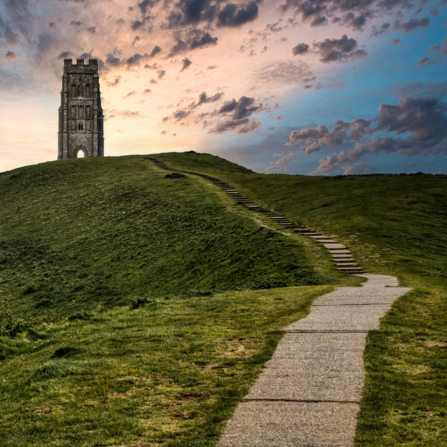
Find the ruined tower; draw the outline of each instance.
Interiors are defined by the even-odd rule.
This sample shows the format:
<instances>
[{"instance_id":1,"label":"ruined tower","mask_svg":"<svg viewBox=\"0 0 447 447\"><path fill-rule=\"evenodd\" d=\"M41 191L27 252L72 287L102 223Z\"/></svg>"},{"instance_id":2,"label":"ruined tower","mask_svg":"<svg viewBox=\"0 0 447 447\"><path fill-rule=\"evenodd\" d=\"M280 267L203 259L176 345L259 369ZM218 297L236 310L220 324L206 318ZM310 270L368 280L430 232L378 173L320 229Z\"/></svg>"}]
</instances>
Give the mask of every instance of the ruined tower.
<instances>
[{"instance_id":1,"label":"ruined tower","mask_svg":"<svg viewBox=\"0 0 447 447\"><path fill-rule=\"evenodd\" d=\"M61 105L59 112L58 153L58 159L77 158L81 150L85 157L104 157L103 116L103 111L101 105L101 100L97 60L90 59L86 66L83 59L78 59L74 66L71 59L64 59L64 71L62 80Z\"/></svg>"}]
</instances>

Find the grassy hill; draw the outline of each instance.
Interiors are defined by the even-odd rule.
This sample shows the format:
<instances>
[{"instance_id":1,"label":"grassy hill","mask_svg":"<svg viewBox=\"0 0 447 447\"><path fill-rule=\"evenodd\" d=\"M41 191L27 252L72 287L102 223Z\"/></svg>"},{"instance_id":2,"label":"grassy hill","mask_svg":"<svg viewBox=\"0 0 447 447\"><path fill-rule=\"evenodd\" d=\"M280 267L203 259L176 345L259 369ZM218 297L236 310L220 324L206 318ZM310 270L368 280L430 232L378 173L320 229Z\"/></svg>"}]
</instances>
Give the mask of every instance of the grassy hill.
<instances>
[{"instance_id":1,"label":"grassy hill","mask_svg":"<svg viewBox=\"0 0 447 447\"><path fill-rule=\"evenodd\" d=\"M226 420L249 388L281 337L280 328L306 315L313 298L339 284L360 283L337 272L320 248L316 248L323 261L317 263L312 243L298 239L274 225L267 226L221 191L198 177L170 178L150 161L137 157L66 160L17 169L0 175L0 391L0 445L7 446L192 445L215 445ZM219 169L229 172L250 171L219 158Z\"/></svg>"},{"instance_id":2,"label":"grassy hill","mask_svg":"<svg viewBox=\"0 0 447 447\"><path fill-rule=\"evenodd\" d=\"M225 172L219 169L220 159L215 158L216 168L209 168L212 156L188 153L184 154L162 154L155 156L171 166L214 175L229 183L250 199L324 234L329 235L347 246L365 271L398 276L401 285L414 288L412 292L399 299L382 323L382 330L370 332L365 358L367 378L356 437L356 446L425 446L444 445L447 434L447 282L447 176L426 174L311 177L296 175Z\"/></svg>"},{"instance_id":3,"label":"grassy hill","mask_svg":"<svg viewBox=\"0 0 447 447\"><path fill-rule=\"evenodd\" d=\"M173 180L151 162L136 156L117 158L66 160L14 170L0 175L0 289L1 306L0 369L0 446L214 446L237 403L242 399L281 338L280 328L306 315L313 299L339 285L358 286L361 280L341 274L334 267L325 249L314 241L281 228L267 218L246 209L205 180L191 175ZM397 301L382 323L382 329L369 334L365 359L367 378L355 446L442 446L447 433L447 337L446 176L425 175L316 177L258 174L216 156L192 153L154 155L172 167L209 174L227 181L251 200L346 244L365 271L396 275L401 284L415 289Z\"/></svg>"}]
</instances>

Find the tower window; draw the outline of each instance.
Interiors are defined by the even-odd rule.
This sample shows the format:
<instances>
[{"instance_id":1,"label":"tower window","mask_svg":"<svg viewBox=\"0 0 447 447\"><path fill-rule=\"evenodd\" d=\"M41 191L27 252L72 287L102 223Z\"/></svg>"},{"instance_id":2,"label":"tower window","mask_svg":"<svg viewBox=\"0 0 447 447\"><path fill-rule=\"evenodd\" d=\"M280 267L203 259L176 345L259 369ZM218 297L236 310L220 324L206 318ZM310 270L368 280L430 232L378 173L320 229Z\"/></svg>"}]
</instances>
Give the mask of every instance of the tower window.
<instances>
[{"instance_id":1,"label":"tower window","mask_svg":"<svg viewBox=\"0 0 447 447\"><path fill-rule=\"evenodd\" d=\"M83 123L79 123L78 126L78 130L81 130L82 132L83 128Z\"/></svg>"}]
</instances>

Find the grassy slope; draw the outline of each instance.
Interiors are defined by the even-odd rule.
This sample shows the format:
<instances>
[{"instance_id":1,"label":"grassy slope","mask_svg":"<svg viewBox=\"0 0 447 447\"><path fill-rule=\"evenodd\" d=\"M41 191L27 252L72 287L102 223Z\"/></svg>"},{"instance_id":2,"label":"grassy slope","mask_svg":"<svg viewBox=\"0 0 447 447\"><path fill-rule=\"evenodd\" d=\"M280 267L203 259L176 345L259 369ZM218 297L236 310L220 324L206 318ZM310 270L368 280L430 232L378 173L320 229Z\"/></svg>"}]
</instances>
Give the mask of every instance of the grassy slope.
<instances>
[{"instance_id":1,"label":"grassy slope","mask_svg":"<svg viewBox=\"0 0 447 447\"><path fill-rule=\"evenodd\" d=\"M323 257L314 270L311 243L255 221L252 214L234 204L225 194L200 178L166 179L163 171L141 157L125 157L117 159L87 159L62 161L20 169L0 176L0 325L5 335L0 337L0 446L133 446L142 445L215 446L223 425L246 392L281 337L280 328L306 315L314 297L332 290L331 286L275 288L267 291L251 289L289 285L353 282L338 273ZM135 310L128 305L131 299L149 301ZM240 167L222 161L225 170L241 171Z\"/></svg>"},{"instance_id":2,"label":"grassy slope","mask_svg":"<svg viewBox=\"0 0 447 447\"><path fill-rule=\"evenodd\" d=\"M53 313L67 315L96 309L100 305L108 307L125 303L130 298L184 294L243 288L264 288L291 285L307 285L328 282L313 270L302 247L277 232L266 229L237 212L229 212L223 193L197 178L167 179L164 172L141 157L124 157L117 159L70 160L27 168L9 175L0 176L0 247L1 289L14 311L29 316Z\"/></svg>"},{"instance_id":3,"label":"grassy slope","mask_svg":"<svg viewBox=\"0 0 447 447\"><path fill-rule=\"evenodd\" d=\"M420 175L324 177L316 177L230 173L209 167L210 157L205 155L185 154L161 154L158 158L171 165L211 174L225 180L258 204L265 205L324 234L331 235L350 248L355 258L366 271L394 275L399 278L401 285L412 287L413 291L398 300L382 323L381 330L370 332L365 358L367 378L356 437L356 446L443 446L447 435L447 235L447 176Z\"/></svg>"}]
</instances>

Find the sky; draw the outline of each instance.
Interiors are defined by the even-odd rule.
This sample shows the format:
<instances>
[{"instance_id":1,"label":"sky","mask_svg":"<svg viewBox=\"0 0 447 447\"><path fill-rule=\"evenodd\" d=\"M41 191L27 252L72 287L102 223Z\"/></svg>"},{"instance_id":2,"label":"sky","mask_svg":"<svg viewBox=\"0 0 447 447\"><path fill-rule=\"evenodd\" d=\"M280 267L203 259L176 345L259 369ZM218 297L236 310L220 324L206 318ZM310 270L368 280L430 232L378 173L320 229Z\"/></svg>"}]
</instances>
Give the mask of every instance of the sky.
<instances>
[{"instance_id":1,"label":"sky","mask_svg":"<svg viewBox=\"0 0 447 447\"><path fill-rule=\"evenodd\" d=\"M316 175L414 172L447 173L447 77L447 0L247 0L240 3L221 0L0 0L0 171L57 159L57 127L64 58L97 59L100 69L101 96L105 117L105 156L114 156L191 150L218 155L259 172Z\"/></svg>"}]
</instances>

